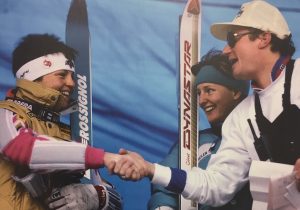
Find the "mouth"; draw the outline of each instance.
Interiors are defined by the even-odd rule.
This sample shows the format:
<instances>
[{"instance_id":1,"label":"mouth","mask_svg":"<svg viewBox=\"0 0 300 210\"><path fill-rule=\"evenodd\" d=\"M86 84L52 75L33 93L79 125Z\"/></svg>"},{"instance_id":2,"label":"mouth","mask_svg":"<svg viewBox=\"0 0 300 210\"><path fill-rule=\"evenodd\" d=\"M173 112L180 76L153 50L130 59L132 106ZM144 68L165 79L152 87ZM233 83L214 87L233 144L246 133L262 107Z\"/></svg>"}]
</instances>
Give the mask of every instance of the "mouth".
<instances>
[{"instance_id":1,"label":"mouth","mask_svg":"<svg viewBox=\"0 0 300 210\"><path fill-rule=\"evenodd\" d=\"M70 95L70 92L68 91L61 91L61 94L67 97L71 96Z\"/></svg>"},{"instance_id":2,"label":"mouth","mask_svg":"<svg viewBox=\"0 0 300 210\"><path fill-rule=\"evenodd\" d=\"M203 107L203 110L207 113L208 113L214 110L215 108L215 106L211 105L209 106Z\"/></svg>"},{"instance_id":3,"label":"mouth","mask_svg":"<svg viewBox=\"0 0 300 210\"><path fill-rule=\"evenodd\" d=\"M234 59L229 59L229 61L232 67L238 60L237 58L232 58Z\"/></svg>"}]
</instances>

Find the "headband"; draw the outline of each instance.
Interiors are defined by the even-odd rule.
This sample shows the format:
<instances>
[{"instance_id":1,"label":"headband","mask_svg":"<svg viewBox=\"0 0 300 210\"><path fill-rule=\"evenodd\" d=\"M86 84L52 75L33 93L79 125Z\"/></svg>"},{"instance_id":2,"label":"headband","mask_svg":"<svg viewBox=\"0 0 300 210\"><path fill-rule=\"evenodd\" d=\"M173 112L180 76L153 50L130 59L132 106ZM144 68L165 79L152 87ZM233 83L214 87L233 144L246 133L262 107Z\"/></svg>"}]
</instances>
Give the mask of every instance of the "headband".
<instances>
[{"instance_id":1,"label":"headband","mask_svg":"<svg viewBox=\"0 0 300 210\"><path fill-rule=\"evenodd\" d=\"M25 79L30 81L34 81L36 79L40 77L56 71L59 70L66 70L70 71L75 72L74 66L74 62L72 60L68 60L64 55L63 53L57 53L53 54L49 54L41 57L39 57L24 64L16 73L16 77L20 79Z\"/></svg>"},{"instance_id":2,"label":"headband","mask_svg":"<svg viewBox=\"0 0 300 210\"><path fill-rule=\"evenodd\" d=\"M197 74L196 77L195 84L198 85L204 83L212 83L222 85L232 89L240 91L244 94L247 95L249 90L249 82L245 80L239 80L235 79L232 77L221 71L216 69L214 66L210 65L204 65Z\"/></svg>"}]
</instances>

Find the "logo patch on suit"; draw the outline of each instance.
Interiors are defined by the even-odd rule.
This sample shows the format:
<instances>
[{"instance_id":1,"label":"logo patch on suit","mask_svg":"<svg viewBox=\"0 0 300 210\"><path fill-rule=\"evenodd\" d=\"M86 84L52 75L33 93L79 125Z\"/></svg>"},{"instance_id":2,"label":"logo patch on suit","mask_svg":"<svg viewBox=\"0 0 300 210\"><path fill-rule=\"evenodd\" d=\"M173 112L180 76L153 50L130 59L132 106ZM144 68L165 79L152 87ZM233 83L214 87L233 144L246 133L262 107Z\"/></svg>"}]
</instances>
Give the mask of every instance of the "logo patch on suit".
<instances>
[{"instance_id":1,"label":"logo patch on suit","mask_svg":"<svg viewBox=\"0 0 300 210\"><path fill-rule=\"evenodd\" d=\"M206 143L202 145L198 148L198 162L202 160L204 158L209 155L211 155L212 151L216 144L214 142L212 143Z\"/></svg>"}]
</instances>

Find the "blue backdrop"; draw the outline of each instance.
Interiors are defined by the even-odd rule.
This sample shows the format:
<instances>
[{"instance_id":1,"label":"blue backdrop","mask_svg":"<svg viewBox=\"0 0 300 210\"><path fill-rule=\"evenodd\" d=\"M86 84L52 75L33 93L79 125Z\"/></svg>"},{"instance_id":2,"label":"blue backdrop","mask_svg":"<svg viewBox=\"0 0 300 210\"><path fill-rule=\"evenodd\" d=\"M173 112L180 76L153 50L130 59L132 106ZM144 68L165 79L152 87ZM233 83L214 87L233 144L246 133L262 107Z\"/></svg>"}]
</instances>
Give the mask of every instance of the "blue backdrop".
<instances>
[{"instance_id":1,"label":"blue backdrop","mask_svg":"<svg viewBox=\"0 0 300 210\"><path fill-rule=\"evenodd\" d=\"M177 80L178 64L178 42L179 18L187 1L180 0L87 0L88 13L92 47L93 91L93 113L94 145L105 149L111 152L117 152L122 147L133 151L137 151L148 160L154 162L160 161L167 153L171 145L178 140ZM1 5L0 10L0 93L3 98L8 88L14 86L15 81L11 73L11 53L18 40L29 33L54 33L64 40L66 19L71 0L0 0ZM210 35L209 26L214 22L231 21L240 7L242 0L227 0L220 3L216 0L204 0L202 6L202 37L201 54L206 53L210 48L222 49L225 43L215 39ZM124 210L145 210L150 194L150 185L147 179L137 182L124 182L117 177L108 175L104 168L101 173L111 182L115 185L124 198ZM287 1L273 0L271 2L281 9L289 22L294 38L300 37L300 30L297 23L299 20L300 0L291 0ZM296 47L300 48L300 39L294 39ZM299 56L298 50L295 56Z\"/></svg>"}]
</instances>

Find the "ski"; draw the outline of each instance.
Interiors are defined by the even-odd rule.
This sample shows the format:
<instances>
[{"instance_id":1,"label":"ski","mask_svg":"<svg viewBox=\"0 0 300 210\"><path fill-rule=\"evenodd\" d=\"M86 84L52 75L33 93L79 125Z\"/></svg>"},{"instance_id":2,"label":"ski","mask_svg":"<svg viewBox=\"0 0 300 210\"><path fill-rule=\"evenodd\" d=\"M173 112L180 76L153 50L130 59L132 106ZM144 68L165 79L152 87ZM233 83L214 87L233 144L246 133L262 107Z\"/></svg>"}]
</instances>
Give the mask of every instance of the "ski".
<instances>
[{"instance_id":1,"label":"ski","mask_svg":"<svg viewBox=\"0 0 300 210\"><path fill-rule=\"evenodd\" d=\"M197 167L198 133L198 126L197 92L194 83L195 78L191 71L191 66L198 62L199 58L198 57L200 40L201 21L199 21L201 0L188 0L181 18L180 25L180 48L179 46L180 53L179 58L180 62L179 69L179 89L180 94L179 101L179 146L180 144L179 152L180 156L179 163L180 168L184 170L189 170L193 167ZM180 196L179 203L180 210L197 210L198 206L196 202L186 199L182 196Z\"/></svg>"},{"instance_id":2,"label":"ski","mask_svg":"<svg viewBox=\"0 0 300 210\"><path fill-rule=\"evenodd\" d=\"M66 44L76 50L78 54L75 63L76 72L75 75L76 87L74 91L72 96L77 100L78 104L78 111L71 114L70 118L71 132L72 139L84 144L93 145L92 138L92 81L91 56L90 37L88 21L88 17L87 6L85 0L72 0L69 10L67 18L65 40L66 38ZM86 172L86 177L90 179L95 170L91 170Z\"/></svg>"}]
</instances>

